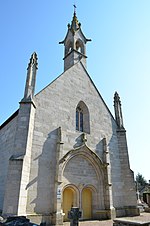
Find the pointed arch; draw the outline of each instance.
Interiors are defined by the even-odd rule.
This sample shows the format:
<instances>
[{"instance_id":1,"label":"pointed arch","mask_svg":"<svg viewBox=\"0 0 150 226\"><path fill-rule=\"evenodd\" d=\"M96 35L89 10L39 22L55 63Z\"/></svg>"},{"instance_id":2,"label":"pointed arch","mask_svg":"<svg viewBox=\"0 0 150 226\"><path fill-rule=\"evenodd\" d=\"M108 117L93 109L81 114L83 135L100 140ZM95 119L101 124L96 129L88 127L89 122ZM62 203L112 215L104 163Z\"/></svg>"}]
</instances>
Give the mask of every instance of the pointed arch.
<instances>
[{"instance_id":1,"label":"pointed arch","mask_svg":"<svg viewBox=\"0 0 150 226\"><path fill-rule=\"evenodd\" d=\"M82 101L80 101L77 106L76 109L76 130L82 132L88 133L89 135L90 131L90 116L88 108L84 102Z\"/></svg>"},{"instance_id":2,"label":"pointed arch","mask_svg":"<svg viewBox=\"0 0 150 226\"><path fill-rule=\"evenodd\" d=\"M60 161L59 163L61 166L61 172L60 172L63 183L64 190L66 187L71 186L79 191L79 200L77 195L77 204L80 208L85 214L86 208L84 208L86 204L85 199L86 194L89 195L89 199L90 199L88 203L90 205L87 207L92 208L91 214L90 212L89 214L90 218L95 216L94 215L96 210L105 208L105 198L104 200L106 190L105 189L105 165L98 155L94 152L85 144L85 145L69 151ZM84 214L83 218L87 218L88 217ZM83 200L82 198L83 195Z\"/></svg>"},{"instance_id":3,"label":"pointed arch","mask_svg":"<svg viewBox=\"0 0 150 226\"><path fill-rule=\"evenodd\" d=\"M97 174L100 179L101 175L104 180L104 176L105 164L100 157L85 144L81 146L77 148L73 149L68 152L60 159L59 164L61 164L61 170L60 174L63 175L64 170L67 164L70 160L71 159L75 156L83 155L86 160L87 158L94 167Z\"/></svg>"},{"instance_id":4,"label":"pointed arch","mask_svg":"<svg viewBox=\"0 0 150 226\"><path fill-rule=\"evenodd\" d=\"M76 50L81 53L84 54L85 54L85 49L83 41L80 39L79 38L76 42L76 46L75 44L76 48Z\"/></svg>"},{"instance_id":5,"label":"pointed arch","mask_svg":"<svg viewBox=\"0 0 150 226\"><path fill-rule=\"evenodd\" d=\"M70 211L71 207L74 207L79 206L79 192L78 188L74 185L73 184L69 184L63 188L63 204L62 202L63 213L65 214L64 217L64 221L68 221L69 220L68 217L68 211Z\"/></svg>"},{"instance_id":6,"label":"pointed arch","mask_svg":"<svg viewBox=\"0 0 150 226\"><path fill-rule=\"evenodd\" d=\"M87 220L88 219L92 219L92 189L91 191L90 187L87 187L87 186L83 188L82 191L82 212L83 212L82 216L83 214L82 218Z\"/></svg>"},{"instance_id":7,"label":"pointed arch","mask_svg":"<svg viewBox=\"0 0 150 226\"><path fill-rule=\"evenodd\" d=\"M68 40L68 41L65 47L65 55L67 55L70 51L71 53L71 51L73 48L73 44L71 40Z\"/></svg>"}]
</instances>

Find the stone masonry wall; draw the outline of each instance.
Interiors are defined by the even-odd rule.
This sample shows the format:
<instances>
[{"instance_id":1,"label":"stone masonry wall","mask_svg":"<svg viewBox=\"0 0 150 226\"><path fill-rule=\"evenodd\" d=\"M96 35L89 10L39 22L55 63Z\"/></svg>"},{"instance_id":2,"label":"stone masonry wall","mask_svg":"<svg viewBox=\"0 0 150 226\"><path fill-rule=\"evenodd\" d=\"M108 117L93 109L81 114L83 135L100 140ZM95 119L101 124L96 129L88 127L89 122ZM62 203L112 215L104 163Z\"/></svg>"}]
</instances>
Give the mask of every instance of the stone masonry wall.
<instances>
[{"instance_id":1,"label":"stone masonry wall","mask_svg":"<svg viewBox=\"0 0 150 226\"><path fill-rule=\"evenodd\" d=\"M13 154L12 145L13 147L16 131L17 117L16 117L10 121L7 125L0 130L0 210L2 210L3 204L4 195L6 182L7 175L8 169L9 159Z\"/></svg>"},{"instance_id":2,"label":"stone masonry wall","mask_svg":"<svg viewBox=\"0 0 150 226\"><path fill-rule=\"evenodd\" d=\"M116 131L116 124L111 114L101 98L93 84L80 63L78 63L65 72L48 86L35 96L35 100L37 108L36 108L34 129L32 151L32 159L30 179L28 190L28 203L27 210L28 214L35 213L48 213L53 211L53 199L54 189L56 156L57 136L57 128L62 127L62 139L63 145L62 156L77 145L78 139L81 133L75 130L75 118L76 108L79 102L82 101L86 104L89 110L90 118L90 134L87 134L87 145L100 156L103 161L103 150L102 139L106 137L107 142L110 153L110 159L112 167L112 178L114 202L115 207L124 205L122 198L122 192L120 168L120 161Z\"/></svg>"}]
</instances>

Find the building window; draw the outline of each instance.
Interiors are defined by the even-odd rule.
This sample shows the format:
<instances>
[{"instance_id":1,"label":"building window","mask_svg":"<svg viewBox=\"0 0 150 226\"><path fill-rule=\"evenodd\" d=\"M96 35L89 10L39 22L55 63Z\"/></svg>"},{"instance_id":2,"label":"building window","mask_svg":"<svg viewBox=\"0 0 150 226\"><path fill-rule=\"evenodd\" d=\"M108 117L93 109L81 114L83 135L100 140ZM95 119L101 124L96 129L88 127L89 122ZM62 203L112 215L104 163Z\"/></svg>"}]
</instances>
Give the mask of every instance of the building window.
<instances>
[{"instance_id":1,"label":"building window","mask_svg":"<svg viewBox=\"0 0 150 226\"><path fill-rule=\"evenodd\" d=\"M85 54L85 51L83 42L79 39L76 41L76 50L81 53L84 54Z\"/></svg>"},{"instance_id":2,"label":"building window","mask_svg":"<svg viewBox=\"0 0 150 226\"><path fill-rule=\"evenodd\" d=\"M78 105L77 104L76 113L76 130L82 132L90 133L90 121L89 112L87 107L84 102L80 101Z\"/></svg>"},{"instance_id":3,"label":"building window","mask_svg":"<svg viewBox=\"0 0 150 226\"><path fill-rule=\"evenodd\" d=\"M76 130L83 132L83 113L81 108L79 107L77 107L76 112Z\"/></svg>"},{"instance_id":4,"label":"building window","mask_svg":"<svg viewBox=\"0 0 150 226\"><path fill-rule=\"evenodd\" d=\"M73 43L70 41L68 41L65 48L65 56L70 53L73 48Z\"/></svg>"}]
</instances>

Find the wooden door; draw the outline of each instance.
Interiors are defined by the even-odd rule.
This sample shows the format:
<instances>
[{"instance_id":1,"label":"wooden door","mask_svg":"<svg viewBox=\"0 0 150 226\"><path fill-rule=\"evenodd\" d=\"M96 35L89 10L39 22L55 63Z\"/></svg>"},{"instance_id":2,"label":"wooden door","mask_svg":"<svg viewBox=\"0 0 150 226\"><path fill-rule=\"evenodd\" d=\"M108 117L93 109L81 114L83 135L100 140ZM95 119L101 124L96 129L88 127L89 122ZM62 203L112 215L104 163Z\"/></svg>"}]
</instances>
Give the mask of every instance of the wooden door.
<instances>
[{"instance_id":1,"label":"wooden door","mask_svg":"<svg viewBox=\"0 0 150 226\"><path fill-rule=\"evenodd\" d=\"M90 189L89 188L85 188L84 190L83 188L82 195L82 207L83 215L83 219L91 219L92 217L92 193Z\"/></svg>"},{"instance_id":2,"label":"wooden door","mask_svg":"<svg viewBox=\"0 0 150 226\"><path fill-rule=\"evenodd\" d=\"M69 220L68 217L68 210L69 212L72 206L73 208L74 200L74 191L70 188L66 188L63 193L63 213L65 213L64 217L64 221L68 221Z\"/></svg>"}]
</instances>

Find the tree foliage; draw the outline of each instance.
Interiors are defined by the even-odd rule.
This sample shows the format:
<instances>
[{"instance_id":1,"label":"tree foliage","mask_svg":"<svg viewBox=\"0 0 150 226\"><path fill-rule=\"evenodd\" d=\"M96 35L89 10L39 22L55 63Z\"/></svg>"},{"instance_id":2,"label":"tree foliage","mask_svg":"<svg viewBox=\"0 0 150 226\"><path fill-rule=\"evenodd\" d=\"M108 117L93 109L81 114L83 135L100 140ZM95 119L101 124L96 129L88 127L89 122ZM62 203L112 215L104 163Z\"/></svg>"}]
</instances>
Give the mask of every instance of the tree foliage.
<instances>
[{"instance_id":1,"label":"tree foliage","mask_svg":"<svg viewBox=\"0 0 150 226\"><path fill-rule=\"evenodd\" d=\"M147 183L147 182L143 176L142 174L138 173L136 176L136 182L138 186L139 188L140 186L140 188L145 186Z\"/></svg>"}]
</instances>

